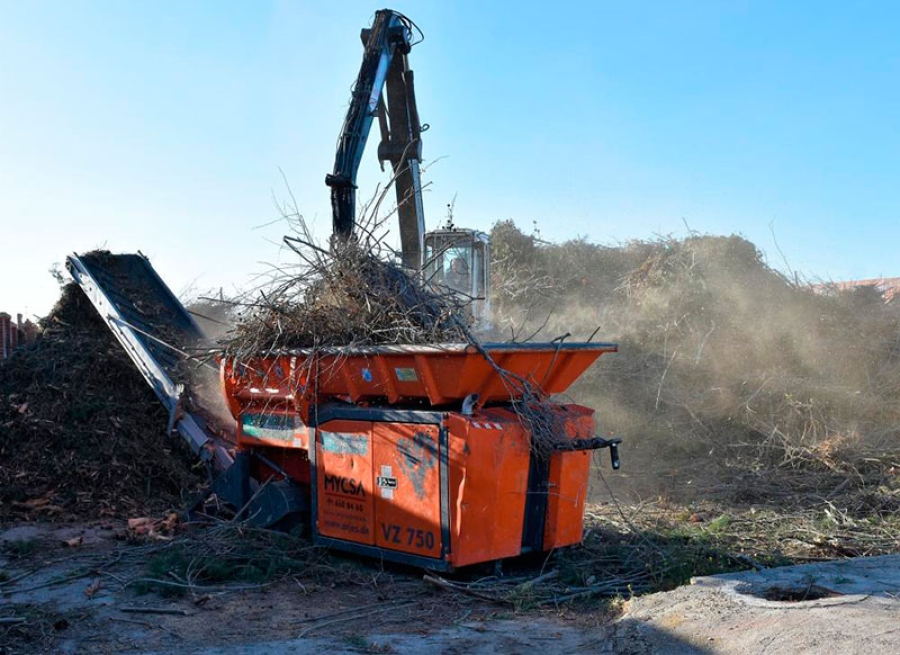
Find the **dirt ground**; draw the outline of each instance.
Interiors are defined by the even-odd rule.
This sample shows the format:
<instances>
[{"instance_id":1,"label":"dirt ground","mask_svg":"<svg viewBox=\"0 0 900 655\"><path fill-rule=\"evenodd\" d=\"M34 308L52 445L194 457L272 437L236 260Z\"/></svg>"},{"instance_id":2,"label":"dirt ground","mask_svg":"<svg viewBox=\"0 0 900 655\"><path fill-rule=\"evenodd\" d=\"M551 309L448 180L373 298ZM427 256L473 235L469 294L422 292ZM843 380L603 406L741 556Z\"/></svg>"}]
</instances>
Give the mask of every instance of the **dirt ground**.
<instances>
[{"instance_id":1,"label":"dirt ground","mask_svg":"<svg viewBox=\"0 0 900 655\"><path fill-rule=\"evenodd\" d=\"M148 560L167 542L160 540L125 541L125 524L110 522L61 526L31 523L6 526L0 532L0 653L207 653L244 654L316 652L347 653L532 653L538 650L555 653L726 653L730 654L773 653L893 653L900 633L900 556L862 558L701 578L673 591L642 596L617 605L516 612L469 596L449 593L423 582L421 572L348 561L359 573L354 584L335 584L338 577L294 575L274 583L206 585L182 594L148 592L140 587Z\"/></svg>"},{"instance_id":2,"label":"dirt ground","mask_svg":"<svg viewBox=\"0 0 900 655\"><path fill-rule=\"evenodd\" d=\"M449 593L422 582L422 572L406 569L387 569L376 563L346 562L359 571L358 582L336 584L320 573L308 578L298 575L270 584L233 584L203 586L183 595L148 593L139 585L150 557L165 541L133 543L123 539L125 524L111 522L63 526L33 523L13 525L0 530L0 653L240 653L311 652L326 648L329 652L400 653L427 650L454 653L523 652L552 644L552 650L578 652L585 643L594 639L592 631L607 622L606 615L570 615L556 610L523 615L471 597ZM528 631L521 630L523 618L527 618Z\"/></svg>"}]
</instances>

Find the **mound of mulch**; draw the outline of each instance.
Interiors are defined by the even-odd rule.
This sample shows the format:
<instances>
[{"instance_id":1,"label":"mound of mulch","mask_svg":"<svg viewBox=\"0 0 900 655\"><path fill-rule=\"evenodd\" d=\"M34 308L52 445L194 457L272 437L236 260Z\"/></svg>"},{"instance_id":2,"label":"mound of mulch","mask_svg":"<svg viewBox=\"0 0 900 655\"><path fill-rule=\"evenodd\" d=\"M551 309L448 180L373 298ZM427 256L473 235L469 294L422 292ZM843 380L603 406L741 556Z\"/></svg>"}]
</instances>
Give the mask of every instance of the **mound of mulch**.
<instances>
[{"instance_id":1,"label":"mound of mulch","mask_svg":"<svg viewBox=\"0 0 900 655\"><path fill-rule=\"evenodd\" d=\"M78 286L73 283L63 288L60 300L43 323L43 334L34 346L17 351L12 358L0 363L0 519L129 517L161 511L180 502L184 494L196 487L200 479L190 454L177 439L165 435L169 416Z\"/></svg>"}]
</instances>

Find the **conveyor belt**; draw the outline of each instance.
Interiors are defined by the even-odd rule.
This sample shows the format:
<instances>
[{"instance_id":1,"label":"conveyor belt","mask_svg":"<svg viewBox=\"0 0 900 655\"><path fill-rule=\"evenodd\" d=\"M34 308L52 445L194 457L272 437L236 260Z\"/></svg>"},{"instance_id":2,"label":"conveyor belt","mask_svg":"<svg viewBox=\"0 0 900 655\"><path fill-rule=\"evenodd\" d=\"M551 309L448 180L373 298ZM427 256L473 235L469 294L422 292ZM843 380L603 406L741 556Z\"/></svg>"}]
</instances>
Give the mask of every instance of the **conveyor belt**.
<instances>
[{"instance_id":1,"label":"conveyor belt","mask_svg":"<svg viewBox=\"0 0 900 655\"><path fill-rule=\"evenodd\" d=\"M184 350L201 344L205 339L202 331L181 303L157 274L143 254L112 254L103 250L81 255L72 255L67 258L67 268L86 294L160 400L170 413L170 426L178 431L196 453L212 458L218 468L224 468L232 462L225 446L206 425L202 417L185 409L181 404Z\"/></svg>"},{"instance_id":2,"label":"conveyor belt","mask_svg":"<svg viewBox=\"0 0 900 655\"><path fill-rule=\"evenodd\" d=\"M113 255L105 253L91 253L80 257L81 261L107 296L124 321L141 331L138 335L154 358L174 380L179 378L178 368L184 357L163 342L181 349L195 346L203 340L202 332L190 315L154 271L147 258L136 254Z\"/></svg>"}]
</instances>

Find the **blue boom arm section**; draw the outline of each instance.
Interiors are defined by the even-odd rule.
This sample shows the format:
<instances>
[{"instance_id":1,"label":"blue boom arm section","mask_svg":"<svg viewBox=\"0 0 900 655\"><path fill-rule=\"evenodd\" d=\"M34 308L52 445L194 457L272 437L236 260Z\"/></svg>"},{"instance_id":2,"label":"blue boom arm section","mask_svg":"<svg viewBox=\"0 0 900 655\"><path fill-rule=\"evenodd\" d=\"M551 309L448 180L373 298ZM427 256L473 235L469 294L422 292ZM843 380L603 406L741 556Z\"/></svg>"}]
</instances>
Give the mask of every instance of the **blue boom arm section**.
<instances>
[{"instance_id":1,"label":"blue boom arm section","mask_svg":"<svg viewBox=\"0 0 900 655\"><path fill-rule=\"evenodd\" d=\"M424 214L422 206L420 173L422 132L415 101L413 71L409 69L407 56L413 45L413 23L403 15L387 9L376 12L372 27L362 32L365 51L359 74L353 89L349 108L340 133L333 172L326 176L326 183L331 189L334 235L338 238L348 239L356 229L356 178L373 120L378 116L382 140L378 149L379 162L389 161L392 167L397 198L403 261L409 268L420 269L424 235Z\"/></svg>"}]
</instances>

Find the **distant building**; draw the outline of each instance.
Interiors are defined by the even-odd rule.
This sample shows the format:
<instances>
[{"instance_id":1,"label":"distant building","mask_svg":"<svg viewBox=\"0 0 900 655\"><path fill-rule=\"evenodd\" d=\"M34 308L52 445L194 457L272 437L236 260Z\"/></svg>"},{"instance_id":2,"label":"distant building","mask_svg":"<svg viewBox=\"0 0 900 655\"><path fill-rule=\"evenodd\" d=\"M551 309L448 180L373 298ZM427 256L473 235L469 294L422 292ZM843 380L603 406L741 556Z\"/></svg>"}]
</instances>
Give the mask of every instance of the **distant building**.
<instances>
[{"instance_id":1,"label":"distant building","mask_svg":"<svg viewBox=\"0 0 900 655\"><path fill-rule=\"evenodd\" d=\"M38 331L37 326L29 320L23 321L22 313L17 315L16 321L12 321L12 316L6 313L0 312L0 359L5 359L11 356L13 350L20 345L27 343L33 343L37 337Z\"/></svg>"},{"instance_id":2,"label":"distant building","mask_svg":"<svg viewBox=\"0 0 900 655\"><path fill-rule=\"evenodd\" d=\"M891 277L889 278L880 278L821 283L813 285L813 289L818 293L826 294L830 292L841 291L850 291L857 288L866 287L871 287L881 293L885 302L890 302L896 297L900 297L900 277Z\"/></svg>"}]
</instances>

